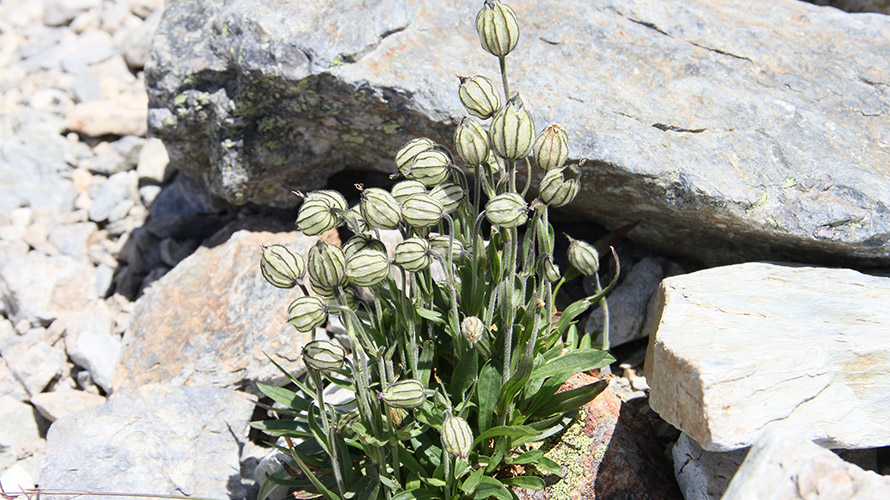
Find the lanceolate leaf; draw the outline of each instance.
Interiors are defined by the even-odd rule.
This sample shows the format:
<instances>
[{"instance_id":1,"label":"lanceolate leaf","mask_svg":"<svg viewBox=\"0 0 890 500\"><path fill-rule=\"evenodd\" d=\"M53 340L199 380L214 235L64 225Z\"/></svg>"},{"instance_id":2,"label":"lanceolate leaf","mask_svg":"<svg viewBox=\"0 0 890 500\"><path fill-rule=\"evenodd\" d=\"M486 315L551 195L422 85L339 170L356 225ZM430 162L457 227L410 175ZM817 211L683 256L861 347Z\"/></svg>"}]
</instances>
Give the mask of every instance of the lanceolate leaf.
<instances>
[{"instance_id":1,"label":"lanceolate leaf","mask_svg":"<svg viewBox=\"0 0 890 500\"><path fill-rule=\"evenodd\" d=\"M302 397L291 391L286 389L271 385L257 383L257 387L261 392L275 401L289 408L306 411L310 408L310 403Z\"/></svg>"},{"instance_id":2,"label":"lanceolate leaf","mask_svg":"<svg viewBox=\"0 0 890 500\"><path fill-rule=\"evenodd\" d=\"M489 428L500 390L501 382L501 375L493 365L487 364L482 368L476 388L477 395L479 403L479 413L478 417L479 427L479 431L483 432Z\"/></svg>"},{"instance_id":3,"label":"lanceolate leaf","mask_svg":"<svg viewBox=\"0 0 890 500\"><path fill-rule=\"evenodd\" d=\"M614 362L614 358L605 351L593 349L580 349L566 353L558 358L551 361L540 367L533 370L529 379L535 379L553 376L558 376L586 371L602 367Z\"/></svg>"},{"instance_id":4,"label":"lanceolate leaf","mask_svg":"<svg viewBox=\"0 0 890 500\"><path fill-rule=\"evenodd\" d=\"M608 380L601 380L594 383L557 394L552 397L545 406L541 408L536 412L531 414L534 416L546 416L575 410L592 400L604 390L608 385Z\"/></svg>"}]
</instances>

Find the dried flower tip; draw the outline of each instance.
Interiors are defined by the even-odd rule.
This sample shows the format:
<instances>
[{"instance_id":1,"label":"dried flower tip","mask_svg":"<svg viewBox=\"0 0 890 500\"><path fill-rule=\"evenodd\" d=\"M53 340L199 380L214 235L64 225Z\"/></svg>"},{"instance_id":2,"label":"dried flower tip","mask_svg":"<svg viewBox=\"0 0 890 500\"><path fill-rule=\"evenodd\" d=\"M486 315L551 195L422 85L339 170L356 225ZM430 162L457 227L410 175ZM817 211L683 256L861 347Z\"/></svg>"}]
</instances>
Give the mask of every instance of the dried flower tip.
<instances>
[{"instance_id":1,"label":"dried flower tip","mask_svg":"<svg viewBox=\"0 0 890 500\"><path fill-rule=\"evenodd\" d=\"M426 399L426 392L422 383L419 380L411 379L396 382L388 387L382 393L380 397L385 403L394 408L403 408L407 409L414 408L421 405Z\"/></svg>"},{"instance_id":2,"label":"dried flower tip","mask_svg":"<svg viewBox=\"0 0 890 500\"><path fill-rule=\"evenodd\" d=\"M392 187L391 192L392 196L401 204L409 197L415 194L426 194L427 192L426 187L421 182L414 180L405 180L397 183Z\"/></svg>"},{"instance_id":3,"label":"dried flower tip","mask_svg":"<svg viewBox=\"0 0 890 500\"><path fill-rule=\"evenodd\" d=\"M492 149L501 157L512 160L517 160L525 157L530 153L535 142L535 130L534 123L530 115L523 107L521 99L516 95L508 101L506 105L495 114L490 125L490 136Z\"/></svg>"},{"instance_id":4,"label":"dried flower tip","mask_svg":"<svg viewBox=\"0 0 890 500\"><path fill-rule=\"evenodd\" d=\"M282 245L275 244L270 246L264 246L261 261L261 272L265 279L271 284L279 288L293 288L303 276L305 272L305 266L302 257L292 252Z\"/></svg>"},{"instance_id":5,"label":"dried flower tip","mask_svg":"<svg viewBox=\"0 0 890 500\"><path fill-rule=\"evenodd\" d=\"M574 200L580 189L579 175L575 175L579 171L573 166L568 167L556 168L549 169L540 183L540 199L550 206L557 207L563 206Z\"/></svg>"},{"instance_id":6,"label":"dried flower tip","mask_svg":"<svg viewBox=\"0 0 890 500\"><path fill-rule=\"evenodd\" d=\"M381 229L395 229L401 221L400 204L388 191L380 188L370 188L362 191L362 199L360 207L363 218L373 227Z\"/></svg>"},{"instance_id":7,"label":"dried flower tip","mask_svg":"<svg viewBox=\"0 0 890 500\"><path fill-rule=\"evenodd\" d=\"M423 228L432 226L438 223L444 214L444 208L440 201L428 194L417 194L407 198L401 205L401 211L403 220L410 225L416 228Z\"/></svg>"},{"instance_id":8,"label":"dried flower tip","mask_svg":"<svg viewBox=\"0 0 890 500\"><path fill-rule=\"evenodd\" d=\"M310 282L318 284L325 288L334 289L345 284L345 256L341 249L336 246L322 241L318 241L315 246L311 247L308 254L308 264L307 269L310 276Z\"/></svg>"},{"instance_id":9,"label":"dried flower tip","mask_svg":"<svg viewBox=\"0 0 890 500\"><path fill-rule=\"evenodd\" d=\"M519 29L517 19L513 9L497 0L485 0L485 4L478 13L476 19L476 26L482 48L493 55L500 57L505 56L516 47L519 37Z\"/></svg>"},{"instance_id":10,"label":"dried flower tip","mask_svg":"<svg viewBox=\"0 0 890 500\"><path fill-rule=\"evenodd\" d=\"M305 345L302 352L302 357L305 365L309 368L318 371L330 372L339 370L343 365L345 357L345 351L342 346L329 341L320 340L310 342Z\"/></svg>"},{"instance_id":11,"label":"dried flower tip","mask_svg":"<svg viewBox=\"0 0 890 500\"><path fill-rule=\"evenodd\" d=\"M593 275L597 273L599 265L599 255L596 249L591 245L583 241L573 239L569 237L570 243L567 253L569 261L576 269L584 275Z\"/></svg>"},{"instance_id":12,"label":"dried flower tip","mask_svg":"<svg viewBox=\"0 0 890 500\"><path fill-rule=\"evenodd\" d=\"M381 282L389 276L389 262L386 253L378 250L370 249L366 249L356 253L346 261L345 269L347 280L357 286L368 287L375 285Z\"/></svg>"},{"instance_id":13,"label":"dried flower tip","mask_svg":"<svg viewBox=\"0 0 890 500\"><path fill-rule=\"evenodd\" d=\"M443 449L447 452L461 459L466 459L472 448L473 442L473 435L471 430L467 421L460 417L454 416L447 414L442 424L441 439Z\"/></svg>"},{"instance_id":14,"label":"dried flower tip","mask_svg":"<svg viewBox=\"0 0 890 500\"><path fill-rule=\"evenodd\" d=\"M429 267L432 262L432 256L429 243L427 240L417 237L411 237L400 243L396 246L394 262L403 269L410 272L418 272Z\"/></svg>"},{"instance_id":15,"label":"dried flower tip","mask_svg":"<svg viewBox=\"0 0 890 500\"><path fill-rule=\"evenodd\" d=\"M516 227L526 223L528 219L528 208L526 202L519 194L507 192L491 198L486 205L485 209L487 218L492 225L500 227L509 228Z\"/></svg>"},{"instance_id":16,"label":"dried flower tip","mask_svg":"<svg viewBox=\"0 0 890 500\"><path fill-rule=\"evenodd\" d=\"M327 309L325 303L321 298L313 296L304 296L298 298L291 303L288 309L288 322L301 332L311 332L316 328L323 325L327 320Z\"/></svg>"},{"instance_id":17,"label":"dried flower tip","mask_svg":"<svg viewBox=\"0 0 890 500\"><path fill-rule=\"evenodd\" d=\"M438 145L433 141L427 138L417 138L410 141L396 153L395 158L398 170L407 177L409 168L417 156L422 152L432 150Z\"/></svg>"},{"instance_id":18,"label":"dried flower tip","mask_svg":"<svg viewBox=\"0 0 890 500\"><path fill-rule=\"evenodd\" d=\"M488 135L482 126L476 121L471 119L463 118L458 126L455 130L454 141L455 150L464 162L469 165L479 165L488 159L490 148L488 142Z\"/></svg>"},{"instance_id":19,"label":"dried flower tip","mask_svg":"<svg viewBox=\"0 0 890 500\"><path fill-rule=\"evenodd\" d=\"M485 326L481 319L475 316L468 316L461 322L461 332L464 337L470 344L475 346L477 342L485 336Z\"/></svg>"},{"instance_id":20,"label":"dried flower tip","mask_svg":"<svg viewBox=\"0 0 890 500\"><path fill-rule=\"evenodd\" d=\"M534 156L537 163L540 167L546 170L553 168L562 166L568 157L568 138L566 133L562 128L555 124L551 124L542 131L537 140L534 146Z\"/></svg>"},{"instance_id":21,"label":"dried flower tip","mask_svg":"<svg viewBox=\"0 0 890 500\"><path fill-rule=\"evenodd\" d=\"M472 77L459 77L460 81L458 92L460 100L469 113L474 116L484 120L490 117L500 108L501 104L500 97L493 83L486 77L477 75Z\"/></svg>"}]
</instances>

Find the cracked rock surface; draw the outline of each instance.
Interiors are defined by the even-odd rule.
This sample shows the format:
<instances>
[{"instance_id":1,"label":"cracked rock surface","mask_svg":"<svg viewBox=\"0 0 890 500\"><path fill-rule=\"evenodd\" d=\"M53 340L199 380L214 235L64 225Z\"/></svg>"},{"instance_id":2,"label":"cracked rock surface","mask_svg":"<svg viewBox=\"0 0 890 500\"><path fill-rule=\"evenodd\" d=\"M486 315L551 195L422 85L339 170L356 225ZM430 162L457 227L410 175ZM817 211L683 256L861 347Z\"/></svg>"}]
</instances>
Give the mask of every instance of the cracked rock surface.
<instances>
[{"instance_id":1,"label":"cracked rock surface","mask_svg":"<svg viewBox=\"0 0 890 500\"><path fill-rule=\"evenodd\" d=\"M671 254L689 255L709 265L765 258L865 267L887 266L890 255L890 99L890 17L868 14L854 15L802 2L639 0L615 2L512 2L523 30L517 49L506 59L512 89L520 91L539 128L558 121L569 133L572 159L586 158L581 194L571 207L575 214L613 228L639 221L630 238ZM476 4L344 0L270 5L260 0L169 1L146 67L151 132L166 141L174 165L207 181L215 193L236 204L252 202L282 206L297 203L290 190L319 188L328 176L345 168L395 171L391 155L410 138L425 135L450 146L453 127L464 113L456 95L456 74L497 76L497 59L479 50L473 23Z\"/></svg>"},{"instance_id":2,"label":"cracked rock surface","mask_svg":"<svg viewBox=\"0 0 890 500\"><path fill-rule=\"evenodd\" d=\"M651 332L645 365L650 407L709 451L725 451L748 447L769 427L778 422L793 426L806 438L826 447L848 449L877 447L890 445L890 415L886 410L888 382L885 367L890 356L890 278L866 275L850 270L761 263L749 263L701 271L664 280L655 298L647 329Z\"/></svg>"}]
</instances>

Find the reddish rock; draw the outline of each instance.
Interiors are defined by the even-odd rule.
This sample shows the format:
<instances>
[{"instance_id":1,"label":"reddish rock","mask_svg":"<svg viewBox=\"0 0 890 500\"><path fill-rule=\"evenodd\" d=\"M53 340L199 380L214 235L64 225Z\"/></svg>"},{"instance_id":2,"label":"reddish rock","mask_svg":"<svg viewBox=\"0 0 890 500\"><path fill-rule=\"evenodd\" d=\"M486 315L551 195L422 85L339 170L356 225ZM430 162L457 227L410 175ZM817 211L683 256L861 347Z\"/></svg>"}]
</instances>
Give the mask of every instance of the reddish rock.
<instances>
[{"instance_id":1,"label":"reddish rock","mask_svg":"<svg viewBox=\"0 0 890 500\"><path fill-rule=\"evenodd\" d=\"M299 352L310 336L299 332L285 322L287 307L301 292L297 289L278 289L267 283L259 271L260 244L283 244L304 257L316 239L266 223L256 218L235 222L220 231L163 277L151 285L136 303L130 325L125 335L120 361L112 381L114 391L159 382L186 385L209 385L238 388L256 393L255 382L283 384L286 380L262 353L267 353L295 376L304 371Z\"/></svg>"},{"instance_id":2,"label":"reddish rock","mask_svg":"<svg viewBox=\"0 0 890 500\"><path fill-rule=\"evenodd\" d=\"M538 491L514 489L520 500L619 500L628 499L665 500L683 499L661 446L655 441L649 428L630 408L607 389L582 408L579 420L565 431L545 455L563 466L563 478ZM566 390L595 382L596 378L583 374L576 374L562 389Z\"/></svg>"}]
</instances>

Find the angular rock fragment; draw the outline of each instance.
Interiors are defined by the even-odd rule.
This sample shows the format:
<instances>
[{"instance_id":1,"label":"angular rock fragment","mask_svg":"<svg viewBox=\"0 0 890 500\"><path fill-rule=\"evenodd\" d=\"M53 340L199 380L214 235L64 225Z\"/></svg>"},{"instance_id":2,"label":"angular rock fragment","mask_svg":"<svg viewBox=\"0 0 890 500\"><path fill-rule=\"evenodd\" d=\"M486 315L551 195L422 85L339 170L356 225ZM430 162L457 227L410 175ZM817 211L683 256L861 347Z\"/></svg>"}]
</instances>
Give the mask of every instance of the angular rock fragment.
<instances>
[{"instance_id":1,"label":"angular rock fragment","mask_svg":"<svg viewBox=\"0 0 890 500\"><path fill-rule=\"evenodd\" d=\"M81 310L97 299L96 292L96 279L90 265L79 262L69 257L46 257L36 252L31 252L27 256L12 260L0 271L0 295L6 302L10 319L16 322L24 319L34 323L39 322L48 323L65 312Z\"/></svg>"},{"instance_id":2,"label":"angular rock fragment","mask_svg":"<svg viewBox=\"0 0 890 500\"><path fill-rule=\"evenodd\" d=\"M725 492L730 482L744 460L748 450L742 449L725 452L717 452L705 451L692 439L684 433L680 437L672 450L674 473L685 500L720 500Z\"/></svg>"},{"instance_id":3,"label":"angular rock fragment","mask_svg":"<svg viewBox=\"0 0 890 500\"><path fill-rule=\"evenodd\" d=\"M67 415L83 410L104 404L107 398L99 395L76 390L69 390L61 392L47 392L34 395L29 399L31 403L36 408L41 415L49 421L53 422Z\"/></svg>"},{"instance_id":4,"label":"angular rock fragment","mask_svg":"<svg viewBox=\"0 0 890 500\"><path fill-rule=\"evenodd\" d=\"M656 296L648 328L651 333L645 366L650 389L650 405L662 418L695 439L707 451L727 451L752 445L768 425L780 421L796 426L805 437L829 448L868 448L890 445L890 412L886 411L890 376L886 369L890 352L890 278L866 275L852 270L760 263L749 263L701 271L664 280Z\"/></svg>"}]
</instances>

